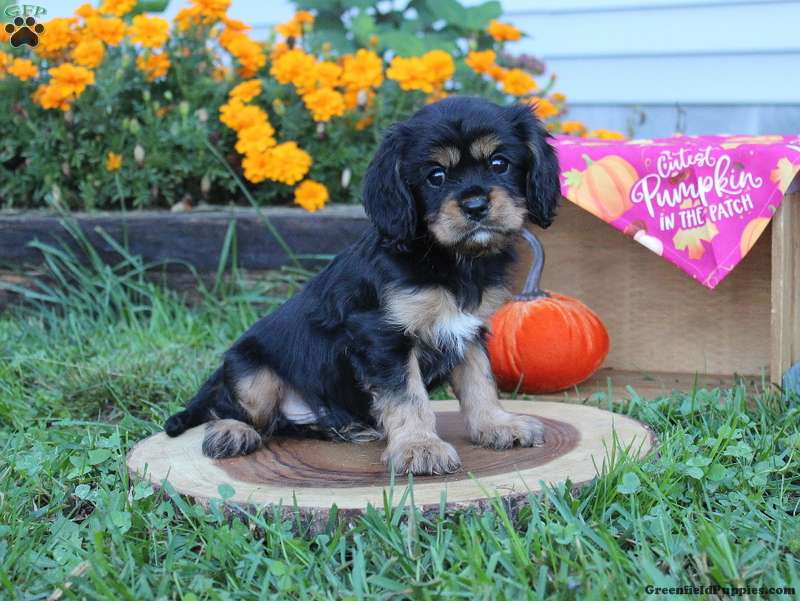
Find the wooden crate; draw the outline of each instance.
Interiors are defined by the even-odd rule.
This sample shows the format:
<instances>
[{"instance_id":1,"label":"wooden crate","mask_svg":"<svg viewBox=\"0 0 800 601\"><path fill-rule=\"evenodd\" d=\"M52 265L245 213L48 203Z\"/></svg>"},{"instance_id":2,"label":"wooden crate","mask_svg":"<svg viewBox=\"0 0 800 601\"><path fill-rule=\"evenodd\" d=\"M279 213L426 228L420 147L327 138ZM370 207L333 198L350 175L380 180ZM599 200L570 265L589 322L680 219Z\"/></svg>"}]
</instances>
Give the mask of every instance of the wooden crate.
<instances>
[{"instance_id":1,"label":"wooden crate","mask_svg":"<svg viewBox=\"0 0 800 601\"><path fill-rule=\"evenodd\" d=\"M620 394L629 385L645 396L665 392L673 389L690 390L696 378L700 386L731 385L738 376L757 386L779 381L786 368L800 360L800 194L788 195L772 223L738 267L713 292L692 280L676 267L566 200L553 227L539 234L547 254L542 287L579 298L597 312L608 327L612 346L604 368L578 389L579 396L612 388ZM530 261L530 252L521 248L523 259L515 276L518 287Z\"/></svg>"}]
</instances>

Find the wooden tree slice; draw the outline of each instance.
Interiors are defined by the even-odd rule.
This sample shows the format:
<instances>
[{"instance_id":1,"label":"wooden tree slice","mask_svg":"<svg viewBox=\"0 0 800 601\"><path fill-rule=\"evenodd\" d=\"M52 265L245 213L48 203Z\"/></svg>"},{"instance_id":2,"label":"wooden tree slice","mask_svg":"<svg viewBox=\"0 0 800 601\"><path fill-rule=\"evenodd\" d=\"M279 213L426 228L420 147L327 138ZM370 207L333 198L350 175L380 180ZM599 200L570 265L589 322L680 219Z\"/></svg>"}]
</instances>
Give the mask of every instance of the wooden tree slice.
<instances>
[{"instance_id":1,"label":"wooden tree slice","mask_svg":"<svg viewBox=\"0 0 800 601\"><path fill-rule=\"evenodd\" d=\"M380 458L385 442L359 444L288 438L274 438L254 454L233 459L213 460L203 456L201 449L204 427L200 425L173 439L160 432L137 444L128 455L128 467L132 475L160 484L165 479L179 492L203 502L220 497L219 486L228 483L235 492L228 502L259 506L278 504L298 507L318 517L326 515L333 505L350 514L364 510L368 504L381 508L391 480ZM617 444L639 457L649 454L655 443L655 437L648 427L628 417L588 406L554 402L504 401L504 406L510 411L538 416L546 426L546 444L541 447L498 451L474 446L468 441L457 401L436 401L437 429L441 437L455 446L463 462L463 471L446 476L415 476L413 487L414 502L423 509L438 508L444 492L449 507L481 506L491 497L519 498L541 490L542 482L555 483L569 479L576 486L593 480ZM392 498L401 499L408 482L406 477L396 477Z\"/></svg>"}]
</instances>

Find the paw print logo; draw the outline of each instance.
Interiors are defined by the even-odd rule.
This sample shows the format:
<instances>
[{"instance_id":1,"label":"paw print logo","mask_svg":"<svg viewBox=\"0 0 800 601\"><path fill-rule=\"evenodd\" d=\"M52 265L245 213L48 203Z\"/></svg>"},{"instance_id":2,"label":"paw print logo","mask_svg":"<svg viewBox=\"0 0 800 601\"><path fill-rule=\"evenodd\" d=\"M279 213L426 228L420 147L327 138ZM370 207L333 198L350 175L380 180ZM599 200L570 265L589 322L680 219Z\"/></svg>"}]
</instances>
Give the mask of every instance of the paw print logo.
<instances>
[{"instance_id":1,"label":"paw print logo","mask_svg":"<svg viewBox=\"0 0 800 601\"><path fill-rule=\"evenodd\" d=\"M39 36L43 33L45 28L42 24L36 22L35 18L31 16L24 18L19 16L14 19L13 23L6 24L5 30L10 36L10 42L13 48L19 47L26 44L32 47L38 46L39 40Z\"/></svg>"}]
</instances>

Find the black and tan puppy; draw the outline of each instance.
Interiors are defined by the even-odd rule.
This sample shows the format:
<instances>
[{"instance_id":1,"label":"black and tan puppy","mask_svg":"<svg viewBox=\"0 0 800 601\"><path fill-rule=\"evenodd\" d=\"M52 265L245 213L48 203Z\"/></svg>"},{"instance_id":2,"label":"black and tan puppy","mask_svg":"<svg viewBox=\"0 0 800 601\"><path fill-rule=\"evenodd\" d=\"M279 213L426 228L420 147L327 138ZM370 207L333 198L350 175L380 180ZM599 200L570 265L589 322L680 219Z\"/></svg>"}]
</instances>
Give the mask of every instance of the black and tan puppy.
<instances>
[{"instance_id":1,"label":"black and tan puppy","mask_svg":"<svg viewBox=\"0 0 800 601\"><path fill-rule=\"evenodd\" d=\"M223 362L188 405L166 422L166 433L175 437L190 427L209 421L202 450L210 457L221 458L252 453L276 430L355 441L386 437L385 462L401 473L438 474L456 471L461 463L453 447L439 438L427 391L449 380L458 398L472 442L501 450L516 444L531 446L543 443L543 426L534 418L505 412L499 402L485 349L486 319L506 298L505 273L512 259L512 243L529 218L543 228L551 223L559 193L558 164L545 130L525 104L504 108L478 98L454 97L430 105L388 131L365 176L362 199L373 226L277 311L260 319L232 345Z\"/></svg>"}]
</instances>

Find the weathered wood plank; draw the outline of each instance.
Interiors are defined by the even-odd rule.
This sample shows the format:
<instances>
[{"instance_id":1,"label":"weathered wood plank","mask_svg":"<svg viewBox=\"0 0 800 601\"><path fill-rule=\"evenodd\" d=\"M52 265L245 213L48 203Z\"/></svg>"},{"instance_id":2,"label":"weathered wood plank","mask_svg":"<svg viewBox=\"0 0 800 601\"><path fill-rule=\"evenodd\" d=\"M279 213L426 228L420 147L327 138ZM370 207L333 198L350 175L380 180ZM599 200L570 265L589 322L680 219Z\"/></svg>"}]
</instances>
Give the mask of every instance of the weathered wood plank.
<instances>
[{"instance_id":1,"label":"weathered wood plank","mask_svg":"<svg viewBox=\"0 0 800 601\"><path fill-rule=\"evenodd\" d=\"M97 232L99 227L120 243L125 239L131 253L142 257L145 262L166 261L186 261L202 273L217 269L229 224L235 220L239 266L255 270L278 268L287 263L288 258L254 209L231 208L177 213L147 211L126 213L123 217L118 213L75 214L74 218L82 231L104 259L110 261L118 260L119 256ZM337 254L361 234L368 225L361 206L333 206L312 214L298 208L266 208L261 211L273 224L297 255ZM35 266L41 263L41 253L28 245L33 239L50 244L64 243L73 248L78 247L67 231L60 226L58 217L41 212L32 211L0 215L0 261L10 267Z\"/></svg>"},{"instance_id":2,"label":"weathered wood plank","mask_svg":"<svg viewBox=\"0 0 800 601\"><path fill-rule=\"evenodd\" d=\"M777 213L772 225L772 270L771 293L771 345L770 372L772 382L780 384L783 373L794 363L800 361L800 191L787 195Z\"/></svg>"}]
</instances>

